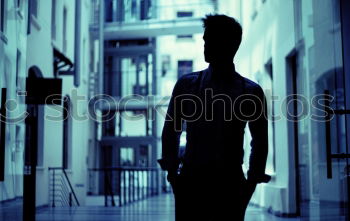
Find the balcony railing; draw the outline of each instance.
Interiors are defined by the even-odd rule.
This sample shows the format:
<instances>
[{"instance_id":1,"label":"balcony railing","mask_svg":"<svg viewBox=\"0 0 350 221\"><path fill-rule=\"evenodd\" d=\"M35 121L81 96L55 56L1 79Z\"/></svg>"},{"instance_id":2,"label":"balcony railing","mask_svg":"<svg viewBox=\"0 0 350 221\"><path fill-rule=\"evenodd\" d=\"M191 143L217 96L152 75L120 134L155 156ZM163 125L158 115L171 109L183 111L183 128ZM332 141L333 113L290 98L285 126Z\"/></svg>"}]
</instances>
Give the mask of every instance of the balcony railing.
<instances>
[{"instance_id":1,"label":"balcony railing","mask_svg":"<svg viewBox=\"0 0 350 221\"><path fill-rule=\"evenodd\" d=\"M104 196L104 202L105 206L121 206L140 200L159 194L159 176L163 173L157 168L127 167L113 167L109 168L95 168L89 169L89 190L88 194L94 196Z\"/></svg>"},{"instance_id":2,"label":"balcony railing","mask_svg":"<svg viewBox=\"0 0 350 221\"><path fill-rule=\"evenodd\" d=\"M214 12L217 10L217 2L208 0L208 1L199 0L195 1L191 1L187 3L176 3L176 1L162 2L161 5L158 1L152 0L132 0L128 1L118 0L104 0L104 21L107 23L137 23L151 20L169 20L178 19L179 17L174 16L174 12L183 12L188 13L198 18ZM101 0L92 0L91 7L91 14L90 25L97 25L99 20L100 7L99 6Z\"/></svg>"},{"instance_id":3,"label":"balcony railing","mask_svg":"<svg viewBox=\"0 0 350 221\"><path fill-rule=\"evenodd\" d=\"M61 206L70 206L68 207L76 206L80 206L80 204L74 190L69 178L64 168L58 167L52 167L54 168L49 168L50 176L49 180L50 190L49 188L50 194L49 193L50 199L50 204L52 207Z\"/></svg>"}]
</instances>

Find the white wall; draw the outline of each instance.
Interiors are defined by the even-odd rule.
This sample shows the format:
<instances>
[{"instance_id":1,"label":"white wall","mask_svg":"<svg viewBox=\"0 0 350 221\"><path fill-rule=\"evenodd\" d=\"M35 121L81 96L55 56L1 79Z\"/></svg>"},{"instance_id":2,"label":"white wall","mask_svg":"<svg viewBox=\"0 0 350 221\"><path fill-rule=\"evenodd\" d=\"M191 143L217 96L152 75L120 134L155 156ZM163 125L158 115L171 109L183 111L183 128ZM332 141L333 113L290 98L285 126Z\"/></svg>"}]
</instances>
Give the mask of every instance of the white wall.
<instances>
[{"instance_id":1,"label":"white wall","mask_svg":"<svg viewBox=\"0 0 350 221\"><path fill-rule=\"evenodd\" d=\"M7 88L7 98L18 104L14 107L13 111L8 110L7 119L16 119L19 115L25 111L24 98L17 96L17 90L25 90L26 62L26 50L27 46L26 42L27 24L27 18L26 14L28 5L27 6L27 1L23 1L21 8L18 10L14 4L15 1L6 1L5 10L5 31L0 34L0 88ZM23 193L23 170L24 148L24 120L9 124L6 125L5 158L5 181L0 183L0 201L11 199L18 197L22 197ZM19 61L18 80L18 84L16 88L16 73L17 69L16 65L17 61L17 50L22 54ZM15 131L17 126L18 133ZM9 104L8 108L12 108Z\"/></svg>"},{"instance_id":2,"label":"white wall","mask_svg":"<svg viewBox=\"0 0 350 221\"><path fill-rule=\"evenodd\" d=\"M74 63L74 50L75 18L75 2L70 0L56 1L56 38L53 40L51 36L51 7L52 1L39 0L39 14L37 19L31 26L31 33L28 37L27 66L27 70L34 65L38 67L46 78L50 78L54 77L53 68L53 46L60 51ZM43 136L40 137L43 141L44 160L43 165L37 168L37 206L47 205L49 198L48 192L49 186L48 167L62 167L63 122L44 119L44 116L52 115L56 116L62 112L55 110L56 106L44 106L44 113L39 117L44 121ZM62 76L62 95L69 95L72 101L73 112L83 115L87 116L87 103L89 68L89 40L90 42L88 24L89 26L90 1L86 0L82 0L81 49L81 84L77 89L73 83L73 76ZM86 178L88 141L91 137L89 126L91 122L87 119L83 120L74 118L72 122L71 148L70 152L71 158L71 167L67 170L74 189L81 204L84 204L86 193ZM63 52L63 38L62 34L63 26L63 8L67 8L67 51ZM86 96L82 101L74 99L78 96ZM72 95L76 92L77 96Z\"/></svg>"},{"instance_id":3,"label":"white wall","mask_svg":"<svg viewBox=\"0 0 350 221\"><path fill-rule=\"evenodd\" d=\"M235 59L238 72L247 77L253 80L257 72L264 73L266 64L272 58L273 74L273 79L272 83L274 94L282 98L286 96L287 75L286 64L286 57L291 53L295 46L294 31L294 20L293 1L279 1L269 0L262 4L257 4L255 11L253 6L251 5L252 1L248 1L242 2L242 16L241 21L243 28L243 37L242 44ZM259 184L251 202L280 214L294 214L296 211L295 186L294 153L293 149L288 144L288 139L287 120L284 118L275 122L275 146L276 166L275 171L265 171L273 176L272 181L267 184ZM274 109L277 114L282 112L282 100L276 100ZM247 165L248 161L247 152L249 153L249 142L246 142L246 151L245 164ZM252 19L253 10L255 13L255 19Z\"/></svg>"}]
</instances>

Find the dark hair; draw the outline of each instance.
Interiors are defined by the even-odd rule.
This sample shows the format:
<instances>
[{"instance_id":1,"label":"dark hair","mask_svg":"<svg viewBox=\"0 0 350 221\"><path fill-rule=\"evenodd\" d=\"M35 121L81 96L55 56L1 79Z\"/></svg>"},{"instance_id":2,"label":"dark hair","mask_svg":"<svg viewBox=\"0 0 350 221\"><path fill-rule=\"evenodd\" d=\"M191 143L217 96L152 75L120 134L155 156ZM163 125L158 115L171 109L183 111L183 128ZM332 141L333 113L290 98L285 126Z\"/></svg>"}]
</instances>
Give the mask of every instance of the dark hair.
<instances>
[{"instance_id":1,"label":"dark hair","mask_svg":"<svg viewBox=\"0 0 350 221\"><path fill-rule=\"evenodd\" d=\"M235 54L238 49L240 45L242 38L242 28L239 22L235 19L231 17L221 14L209 14L204 18L202 19L205 30L210 30L211 33L215 33L216 36L217 34L217 38L230 43L235 51L234 52Z\"/></svg>"}]
</instances>

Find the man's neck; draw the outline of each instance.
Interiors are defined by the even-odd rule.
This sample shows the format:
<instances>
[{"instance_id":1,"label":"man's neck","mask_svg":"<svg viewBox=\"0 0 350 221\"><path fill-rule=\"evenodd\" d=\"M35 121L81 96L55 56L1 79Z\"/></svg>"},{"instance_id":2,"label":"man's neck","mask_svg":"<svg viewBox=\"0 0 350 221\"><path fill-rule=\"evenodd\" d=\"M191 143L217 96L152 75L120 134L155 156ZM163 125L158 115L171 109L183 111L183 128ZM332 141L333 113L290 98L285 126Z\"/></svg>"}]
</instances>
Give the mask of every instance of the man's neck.
<instances>
[{"instance_id":1,"label":"man's neck","mask_svg":"<svg viewBox=\"0 0 350 221\"><path fill-rule=\"evenodd\" d=\"M218 73L227 74L234 73L235 71L235 67L234 63L230 62L232 63L215 63L217 64L211 63L209 66L210 69L214 72Z\"/></svg>"}]
</instances>

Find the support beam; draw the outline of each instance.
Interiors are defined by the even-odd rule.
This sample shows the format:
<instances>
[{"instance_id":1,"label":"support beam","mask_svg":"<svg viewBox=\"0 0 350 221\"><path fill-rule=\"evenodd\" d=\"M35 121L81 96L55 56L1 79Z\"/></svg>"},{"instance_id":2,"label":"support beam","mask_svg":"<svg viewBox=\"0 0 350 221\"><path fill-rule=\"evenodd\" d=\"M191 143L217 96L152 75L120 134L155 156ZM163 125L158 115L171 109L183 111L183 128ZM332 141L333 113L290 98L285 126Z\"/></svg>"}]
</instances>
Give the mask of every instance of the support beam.
<instances>
[{"instance_id":1,"label":"support beam","mask_svg":"<svg viewBox=\"0 0 350 221\"><path fill-rule=\"evenodd\" d=\"M186 35L199 33L203 32L202 22L201 18L179 18L174 20L148 20L142 21L135 23L121 23L119 22L105 23L104 30L104 39L106 40L133 39L148 38L160 36L165 35ZM97 33L98 29L97 25L92 25L90 28L95 38Z\"/></svg>"}]
</instances>

